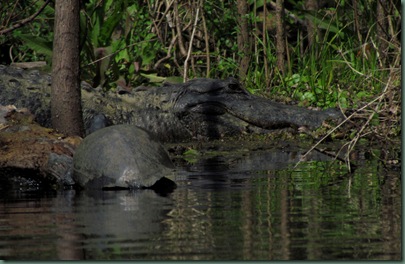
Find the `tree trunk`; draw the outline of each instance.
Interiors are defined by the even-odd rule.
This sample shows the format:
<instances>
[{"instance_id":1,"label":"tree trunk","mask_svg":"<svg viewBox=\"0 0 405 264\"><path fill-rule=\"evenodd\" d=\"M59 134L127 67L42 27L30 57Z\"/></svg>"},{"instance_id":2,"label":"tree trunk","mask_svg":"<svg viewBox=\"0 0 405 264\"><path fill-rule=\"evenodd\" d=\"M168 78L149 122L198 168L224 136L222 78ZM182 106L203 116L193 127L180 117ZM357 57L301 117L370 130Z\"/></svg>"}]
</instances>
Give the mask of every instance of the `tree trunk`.
<instances>
[{"instance_id":1,"label":"tree trunk","mask_svg":"<svg viewBox=\"0 0 405 264\"><path fill-rule=\"evenodd\" d=\"M390 40L388 36L388 22L386 13L388 8L388 4L386 0L378 0L377 3L377 28L378 46L382 67L386 67L386 61L388 50L388 44Z\"/></svg>"},{"instance_id":2,"label":"tree trunk","mask_svg":"<svg viewBox=\"0 0 405 264\"><path fill-rule=\"evenodd\" d=\"M306 21L306 25L308 36L308 46L310 49L314 45L317 35L320 39L320 32L315 24L312 19L307 18ZM305 3L305 8L311 15L315 16L319 8L318 0L306 0Z\"/></svg>"},{"instance_id":3,"label":"tree trunk","mask_svg":"<svg viewBox=\"0 0 405 264\"><path fill-rule=\"evenodd\" d=\"M74 135L84 136L84 129L82 117L80 82L79 65L79 34L80 30L79 17L79 0L55 0L55 20L53 49L52 70L51 111L53 128L67 136Z\"/></svg>"},{"instance_id":4,"label":"tree trunk","mask_svg":"<svg viewBox=\"0 0 405 264\"><path fill-rule=\"evenodd\" d=\"M251 51L251 40L249 34L249 22L247 16L249 12L247 0L237 0L237 6L238 12L240 19L240 26L239 24L240 30L237 39L238 45L238 49L241 53L239 60L239 78L243 81L246 77L250 61Z\"/></svg>"},{"instance_id":5,"label":"tree trunk","mask_svg":"<svg viewBox=\"0 0 405 264\"><path fill-rule=\"evenodd\" d=\"M286 48L285 37L284 16L284 0L277 0L276 3L276 43L277 65L278 69L283 75L285 71L285 62Z\"/></svg>"},{"instance_id":6,"label":"tree trunk","mask_svg":"<svg viewBox=\"0 0 405 264\"><path fill-rule=\"evenodd\" d=\"M363 42L362 40L361 29L359 21L359 16L358 5L357 0L352 0L353 11L354 23L354 31L356 32L358 39L359 43L363 44L361 43Z\"/></svg>"}]
</instances>

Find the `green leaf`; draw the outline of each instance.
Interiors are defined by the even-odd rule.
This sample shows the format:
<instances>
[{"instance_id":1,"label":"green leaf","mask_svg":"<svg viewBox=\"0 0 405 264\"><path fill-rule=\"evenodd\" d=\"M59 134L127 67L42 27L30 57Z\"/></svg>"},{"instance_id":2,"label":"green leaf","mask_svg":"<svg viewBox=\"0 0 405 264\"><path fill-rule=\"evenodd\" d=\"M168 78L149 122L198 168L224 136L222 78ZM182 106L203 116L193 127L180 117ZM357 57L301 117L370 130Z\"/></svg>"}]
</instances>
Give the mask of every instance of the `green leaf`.
<instances>
[{"instance_id":1,"label":"green leaf","mask_svg":"<svg viewBox=\"0 0 405 264\"><path fill-rule=\"evenodd\" d=\"M116 62L120 62L122 60L129 62L130 61L130 57L128 52L127 49L125 49L119 52L115 55L115 60Z\"/></svg>"},{"instance_id":2,"label":"green leaf","mask_svg":"<svg viewBox=\"0 0 405 264\"><path fill-rule=\"evenodd\" d=\"M167 82L172 83L179 84L184 82L184 78L180 76L169 76L171 77L167 77L166 80Z\"/></svg>"},{"instance_id":3,"label":"green leaf","mask_svg":"<svg viewBox=\"0 0 405 264\"><path fill-rule=\"evenodd\" d=\"M91 30L91 34L90 32L91 37L91 41L94 47L99 47L99 41L98 41L100 34L100 20L98 19L96 19L96 21Z\"/></svg>"},{"instance_id":4,"label":"green leaf","mask_svg":"<svg viewBox=\"0 0 405 264\"><path fill-rule=\"evenodd\" d=\"M160 83L166 80L166 78L164 77L157 76L157 74L156 73L150 74L141 73L141 76L148 78L151 81L149 82L156 83Z\"/></svg>"},{"instance_id":5,"label":"green leaf","mask_svg":"<svg viewBox=\"0 0 405 264\"><path fill-rule=\"evenodd\" d=\"M329 21L325 21L320 19L313 15L309 13L306 13L305 16L306 18L314 23L320 28L329 30L329 31L339 35L339 37L343 38L344 37L344 33L335 25L334 25Z\"/></svg>"},{"instance_id":6,"label":"green leaf","mask_svg":"<svg viewBox=\"0 0 405 264\"><path fill-rule=\"evenodd\" d=\"M348 106L346 97L339 97L339 103L342 108L347 108L347 106Z\"/></svg>"},{"instance_id":7,"label":"green leaf","mask_svg":"<svg viewBox=\"0 0 405 264\"><path fill-rule=\"evenodd\" d=\"M377 113L375 114L374 114L372 118L370 123L375 126L376 126L380 125L379 114Z\"/></svg>"},{"instance_id":8,"label":"green leaf","mask_svg":"<svg viewBox=\"0 0 405 264\"><path fill-rule=\"evenodd\" d=\"M365 91L361 91L357 93L356 96L358 99L362 99L368 97L369 95L369 93Z\"/></svg>"},{"instance_id":9,"label":"green leaf","mask_svg":"<svg viewBox=\"0 0 405 264\"><path fill-rule=\"evenodd\" d=\"M189 149L183 153L183 156L186 161L193 164L194 162L195 164L198 160L198 158L200 154L197 150L193 149Z\"/></svg>"},{"instance_id":10,"label":"green leaf","mask_svg":"<svg viewBox=\"0 0 405 264\"><path fill-rule=\"evenodd\" d=\"M106 1L105 2L104 10L107 11L111 9L112 4L116 4L118 2L119 5L122 1L110 0L108 0Z\"/></svg>"},{"instance_id":11,"label":"green leaf","mask_svg":"<svg viewBox=\"0 0 405 264\"><path fill-rule=\"evenodd\" d=\"M199 152L197 150L193 149L189 149L182 154L184 155L195 155L193 156L198 155L199 155Z\"/></svg>"},{"instance_id":12,"label":"green leaf","mask_svg":"<svg viewBox=\"0 0 405 264\"><path fill-rule=\"evenodd\" d=\"M317 86L315 88L315 94L316 94L320 95L324 93L323 89L321 88L323 87Z\"/></svg>"},{"instance_id":13,"label":"green leaf","mask_svg":"<svg viewBox=\"0 0 405 264\"><path fill-rule=\"evenodd\" d=\"M52 57L52 42L48 41L45 39L40 37L36 37L28 34L18 34L16 37L20 38L24 43L26 45L31 49L38 53L43 54L47 56Z\"/></svg>"},{"instance_id":14,"label":"green leaf","mask_svg":"<svg viewBox=\"0 0 405 264\"><path fill-rule=\"evenodd\" d=\"M286 77L286 82L288 86L292 86L299 83L301 79L301 76L300 75L296 73L297 74L293 74L291 77L287 78Z\"/></svg>"},{"instance_id":15,"label":"green leaf","mask_svg":"<svg viewBox=\"0 0 405 264\"><path fill-rule=\"evenodd\" d=\"M123 16L119 11L115 11L114 13L105 20L102 27L101 27L99 39L102 44L103 42L103 45L107 45L111 40L112 35L114 31L117 27Z\"/></svg>"},{"instance_id":16,"label":"green leaf","mask_svg":"<svg viewBox=\"0 0 405 264\"><path fill-rule=\"evenodd\" d=\"M55 14L55 11L53 7L49 4L48 4L41 13L41 16L44 15L47 17L51 17L53 18ZM40 8L44 5L45 1L43 0L39 1L38 0L35 4L37 10L38 9Z\"/></svg>"},{"instance_id":17,"label":"green leaf","mask_svg":"<svg viewBox=\"0 0 405 264\"><path fill-rule=\"evenodd\" d=\"M315 93L309 92L305 92L303 96L303 99L305 99L311 102L314 102L316 98L314 94Z\"/></svg>"}]
</instances>

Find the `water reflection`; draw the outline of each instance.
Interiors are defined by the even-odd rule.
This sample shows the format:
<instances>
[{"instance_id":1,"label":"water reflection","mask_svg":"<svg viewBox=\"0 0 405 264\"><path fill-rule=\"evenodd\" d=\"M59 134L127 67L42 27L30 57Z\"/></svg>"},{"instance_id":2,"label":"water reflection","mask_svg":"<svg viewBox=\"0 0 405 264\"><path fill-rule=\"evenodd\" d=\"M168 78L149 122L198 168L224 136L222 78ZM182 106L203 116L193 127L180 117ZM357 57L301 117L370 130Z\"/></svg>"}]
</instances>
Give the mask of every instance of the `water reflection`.
<instances>
[{"instance_id":1,"label":"water reflection","mask_svg":"<svg viewBox=\"0 0 405 264\"><path fill-rule=\"evenodd\" d=\"M314 153L309 162L304 162L294 169L290 168L300 159L300 151L261 150L226 156L218 155L200 159L192 164L183 164L179 173L178 188L165 197L150 190L132 192L126 191L84 192L69 191L33 196L26 194L9 195L1 198L0 211L0 259L134 259L167 260L286 260L401 259L401 184L399 171L385 171L376 159L366 160L351 174L336 162L332 164L326 156Z\"/></svg>"},{"instance_id":2,"label":"water reflection","mask_svg":"<svg viewBox=\"0 0 405 264\"><path fill-rule=\"evenodd\" d=\"M107 258L109 254L115 254L118 249L122 254L126 251L132 251L138 254L142 254L145 249L144 247L152 234L160 234L162 231L162 221L172 206L171 199L157 195L154 191L148 190L139 191L95 192L85 192L76 197L75 213L78 217L77 221L83 225L80 231L86 239L83 244L86 259L90 259L97 258L100 254Z\"/></svg>"}]
</instances>

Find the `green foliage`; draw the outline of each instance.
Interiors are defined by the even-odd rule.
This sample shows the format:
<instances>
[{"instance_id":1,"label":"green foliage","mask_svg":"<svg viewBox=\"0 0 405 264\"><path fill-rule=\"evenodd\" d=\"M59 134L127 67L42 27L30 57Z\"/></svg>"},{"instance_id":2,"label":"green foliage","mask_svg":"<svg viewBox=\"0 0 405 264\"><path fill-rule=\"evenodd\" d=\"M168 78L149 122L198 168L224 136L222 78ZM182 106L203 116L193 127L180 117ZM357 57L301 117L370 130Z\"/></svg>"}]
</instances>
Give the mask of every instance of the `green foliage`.
<instances>
[{"instance_id":1,"label":"green foliage","mask_svg":"<svg viewBox=\"0 0 405 264\"><path fill-rule=\"evenodd\" d=\"M162 49L162 45L156 41L156 35L151 32L151 18L148 13L148 7L141 2L133 0L111 0L103 1L91 0L86 2L81 11L81 65L83 74L82 78L96 85L101 84L107 88L115 86L114 82L122 76L126 84L149 81L148 76L154 76L154 80L157 75L151 73L144 78L141 73L147 73L158 58ZM51 64L53 35L53 27L54 11L53 6L48 5L42 13L31 23L24 27L12 31L11 38L4 38L0 35L0 45L7 45L7 41L14 45L11 53L13 61L31 61L44 60ZM17 17L12 13L1 13L2 17L15 16L16 20L21 20L28 17L43 5L45 1L32 1L33 5L19 6L21 13ZM95 61L103 57L107 57L99 63Z\"/></svg>"},{"instance_id":2,"label":"green foliage","mask_svg":"<svg viewBox=\"0 0 405 264\"><path fill-rule=\"evenodd\" d=\"M188 163L193 164L197 162L199 157L202 154L197 151L198 150L192 149L190 148L183 153L183 157Z\"/></svg>"},{"instance_id":3,"label":"green foliage","mask_svg":"<svg viewBox=\"0 0 405 264\"><path fill-rule=\"evenodd\" d=\"M25 27L18 28L6 35L0 35L0 48L6 47L10 44L9 53L8 51L9 56L8 60L17 62L22 61L33 61L44 60L50 64L52 56L53 24L53 10L48 4L39 17L32 23ZM18 21L27 18L31 14L38 10L45 2L43 0L35 1L24 1L24 3L15 4L15 1L6 0L2 2L3 10L0 6L0 21L8 22L9 24L1 23L0 30L11 26L14 21ZM11 10L15 11L13 13L9 12Z\"/></svg>"},{"instance_id":4,"label":"green foliage","mask_svg":"<svg viewBox=\"0 0 405 264\"><path fill-rule=\"evenodd\" d=\"M84 40L86 47L83 57L87 59L82 64L92 65L93 61L103 59L94 69L96 78L100 76L100 80L95 80L93 84L95 86L100 84L107 88L119 79L124 81L125 85L136 84L143 81L148 80L152 82L156 81L156 76L140 74L149 70L150 66L156 59L160 47L158 43L154 42L156 35L150 32L150 19L147 15L147 10L142 4L137 1L122 0L118 1L106 1L100 2L95 0L91 0L87 4L82 14L88 37ZM91 52L96 52L96 57L92 56ZM153 76L153 80L148 77Z\"/></svg>"},{"instance_id":5,"label":"green foliage","mask_svg":"<svg viewBox=\"0 0 405 264\"><path fill-rule=\"evenodd\" d=\"M248 0L251 11L248 15L252 28L252 55L246 79L242 80L249 91L270 96L289 98L299 101L301 105L325 108L339 106L344 108L357 106L361 102L369 100L379 94L383 87L380 80L386 80L388 73L382 69L381 55L376 44L375 3L368 1L357 1L359 16L354 13L352 4L346 1L335 2L314 12L304 10L304 1L286 1L285 5L290 13L299 19L314 23L319 30L316 40L312 47L307 46L306 29L304 25L297 22L290 16L285 16L288 30L288 52L286 70L284 74L277 71L274 31L263 32L261 24L267 21L259 14L267 1L261 0ZM82 78L95 86L100 85L106 88L114 88L117 84L132 87L142 84L158 84L170 78L183 79L185 55L180 52L178 41L179 35L172 23L175 19L174 7L163 1L107 0L87 0L81 9L81 58ZM238 49L237 42L239 19L235 2L223 1L203 1L197 28L197 33L190 53L192 69L188 74L189 78L207 76L215 78L224 78L238 75L238 58L244 55ZM48 5L42 13L29 24L14 31L6 37L0 35L0 47L10 48L13 61L25 61L46 60L50 65L52 53L53 27L54 11L52 5ZM5 8L0 8L0 18L10 22L1 25L0 29L11 26L13 21L18 21L30 16L44 4L44 0L26 1L12 9L13 1L5 0ZM178 1L178 13L184 44L184 48L188 49L196 8L200 7L184 1ZM274 18L274 13L267 3L269 20ZM401 15L395 9L391 18L398 19ZM360 27L365 30L356 29L353 23L355 16ZM395 50L396 46L391 43L390 50ZM393 31L398 30L393 23ZM173 39L177 40L171 45Z\"/></svg>"},{"instance_id":6,"label":"green foliage","mask_svg":"<svg viewBox=\"0 0 405 264\"><path fill-rule=\"evenodd\" d=\"M344 109L350 107L357 107L359 102L367 101L381 93L383 87L380 83L388 78L390 72L386 70L381 70L381 55L374 43L375 25L373 20L362 19L359 23L363 23L364 27L370 29L359 36L372 43L365 44L353 30L354 13L350 4L339 2L336 7L320 9L315 13L309 13L303 10L303 1L298 1L293 4L294 15L303 20L307 19L316 25L321 32L313 46L302 50L305 34L305 29L293 26L299 30L294 35L296 39L289 39L289 43L287 72L283 75L273 70L270 75L265 75L264 66L267 62L268 67L272 69L276 68L276 52L273 39L266 36L268 41L264 44L262 36L256 35L255 56L260 56L253 63L252 70L245 81L253 92L266 93L275 96L287 97L300 102L301 105L324 108L340 106ZM358 1L360 12L369 17L375 17L375 13L368 11L369 3ZM259 7L263 5L263 1L250 1ZM361 48L368 44L366 52ZM267 54L266 61L260 58Z\"/></svg>"},{"instance_id":7,"label":"green foliage","mask_svg":"<svg viewBox=\"0 0 405 264\"><path fill-rule=\"evenodd\" d=\"M47 61L50 61L52 57L52 41L50 41L45 38L37 36L33 36L28 34L24 34L19 31L14 32L14 36L24 42L26 46L28 46L37 53L40 54L45 55Z\"/></svg>"}]
</instances>

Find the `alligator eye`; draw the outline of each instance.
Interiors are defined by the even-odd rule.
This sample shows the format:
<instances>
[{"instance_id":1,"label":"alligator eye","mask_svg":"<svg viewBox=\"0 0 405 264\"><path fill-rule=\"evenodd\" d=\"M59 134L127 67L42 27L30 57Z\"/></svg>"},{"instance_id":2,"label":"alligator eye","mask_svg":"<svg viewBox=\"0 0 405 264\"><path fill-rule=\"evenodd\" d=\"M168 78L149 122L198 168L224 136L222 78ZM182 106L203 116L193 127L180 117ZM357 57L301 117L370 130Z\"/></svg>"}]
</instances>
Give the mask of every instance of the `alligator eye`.
<instances>
[{"instance_id":1,"label":"alligator eye","mask_svg":"<svg viewBox=\"0 0 405 264\"><path fill-rule=\"evenodd\" d=\"M240 90L240 87L238 83L231 83L227 86L232 90Z\"/></svg>"}]
</instances>

